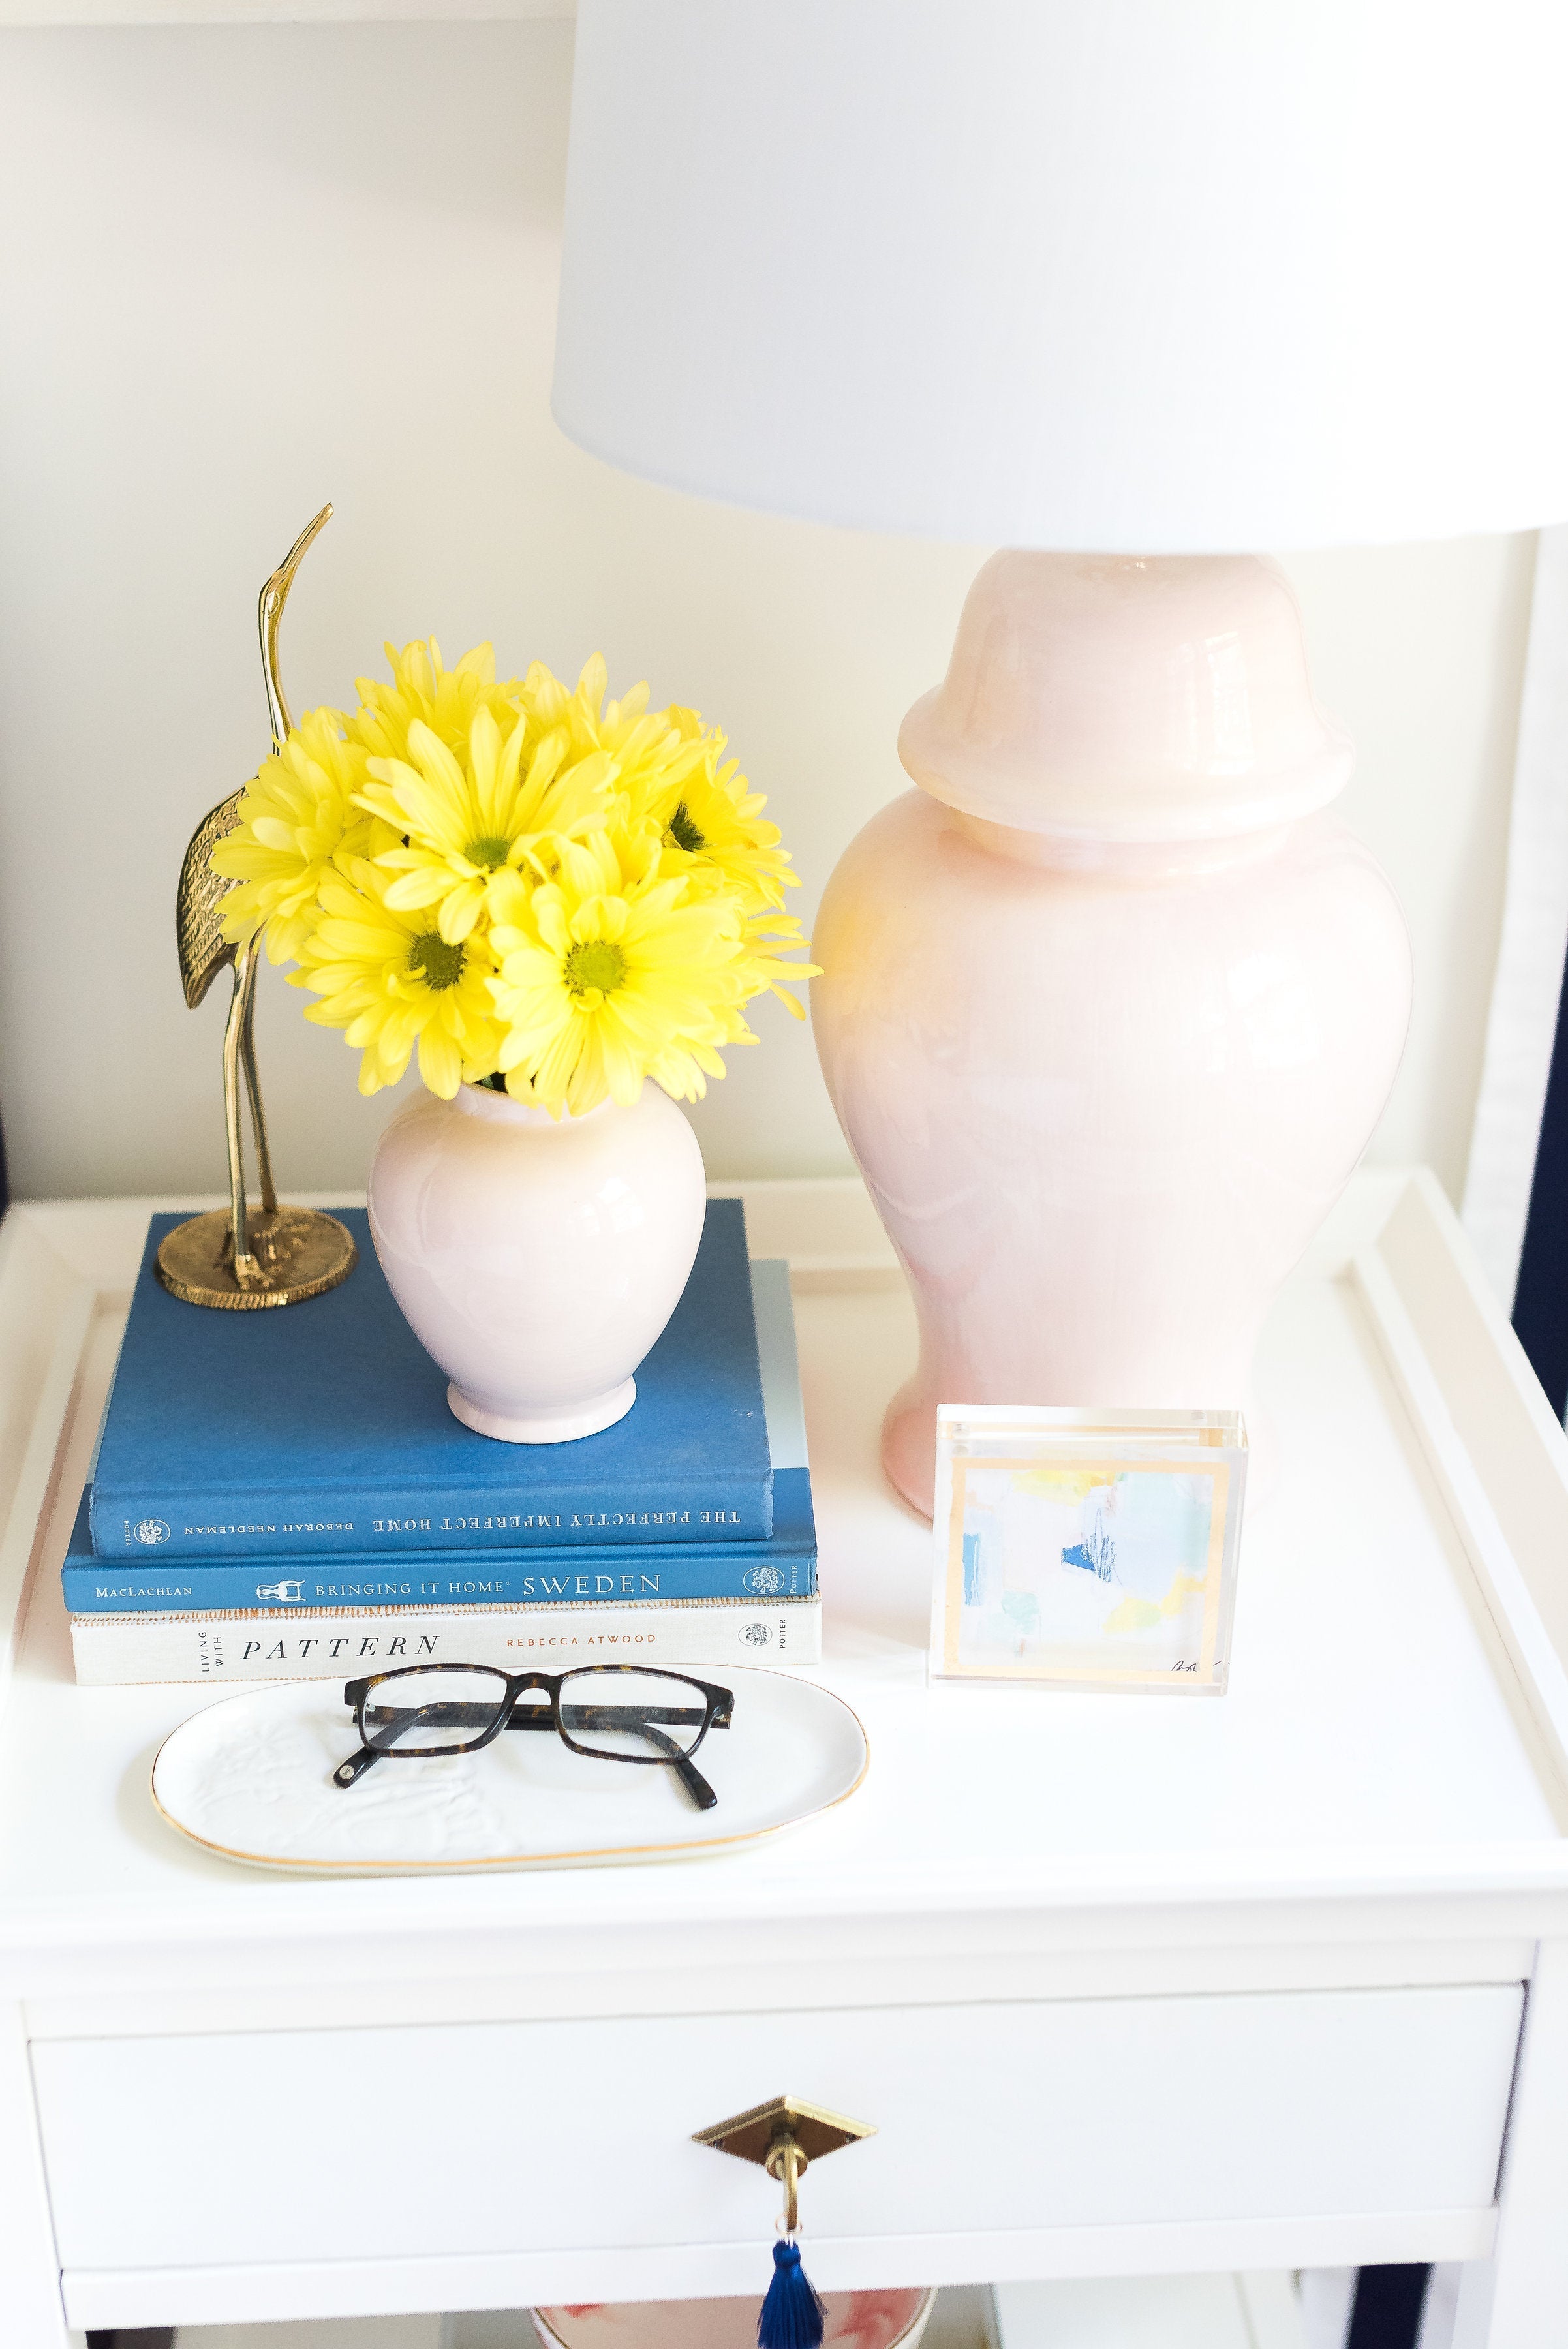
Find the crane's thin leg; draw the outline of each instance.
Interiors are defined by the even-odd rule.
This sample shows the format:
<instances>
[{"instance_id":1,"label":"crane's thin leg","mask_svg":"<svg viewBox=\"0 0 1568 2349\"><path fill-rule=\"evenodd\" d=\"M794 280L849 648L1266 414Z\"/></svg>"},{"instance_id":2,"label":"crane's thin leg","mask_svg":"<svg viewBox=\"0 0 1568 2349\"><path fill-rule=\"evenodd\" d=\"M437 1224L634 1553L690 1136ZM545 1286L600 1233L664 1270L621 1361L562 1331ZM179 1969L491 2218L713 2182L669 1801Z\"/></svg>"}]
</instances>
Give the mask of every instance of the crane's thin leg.
<instances>
[{"instance_id":1,"label":"crane's thin leg","mask_svg":"<svg viewBox=\"0 0 1568 2349\"><path fill-rule=\"evenodd\" d=\"M254 1013L257 969L259 963L259 940L251 946L243 988L244 999L241 1047L241 1055L257 1154L263 1212L274 1217L277 1212L277 1202L270 1161L254 1050Z\"/></svg>"},{"instance_id":2,"label":"crane's thin leg","mask_svg":"<svg viewBox=\"0 0 1568 2349\"><path fill-rule=\"evenodd\" d=\"M249 1246L239 1102L239 1083L248 985L253 983L254 942L241 949L235 960L235 984L225 1030L223 1058L226 1136L229 1160L232 1238L236 1284L244 1290L266 1286L265 1278Z\"/></svg>"}]
</instances>

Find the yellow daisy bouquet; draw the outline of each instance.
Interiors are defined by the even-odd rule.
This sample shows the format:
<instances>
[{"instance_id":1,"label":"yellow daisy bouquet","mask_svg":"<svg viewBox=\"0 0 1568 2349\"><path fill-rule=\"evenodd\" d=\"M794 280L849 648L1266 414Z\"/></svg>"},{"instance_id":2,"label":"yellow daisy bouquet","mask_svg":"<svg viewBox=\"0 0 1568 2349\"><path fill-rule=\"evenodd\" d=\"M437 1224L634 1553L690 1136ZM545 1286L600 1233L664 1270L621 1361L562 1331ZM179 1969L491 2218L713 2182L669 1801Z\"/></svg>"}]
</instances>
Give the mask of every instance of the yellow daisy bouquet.
<instances>
[{"instance_id":1,"label":"yellow daisy bouquet","mask_svg":"<svg viewBox=\"0 0 1568 2349\"><path fill-rule=\"evenodd\" d=\"M224 935L241 943L264 931L269 959L297 964L289 980L317 997L306 1014L360 1050L359 1090L369 1094L400 1080L416 1050L422 1081L444 1099L470 1081L580 1117L606 1099L631 1103L647 1078L688 1101L725 1072L720 1047L755 1041L742 1007L768 989L804 1017L786 983L814 976L814 966L785 958L808 944L782 906L799 876L719 732L684 707L648 711L646 686L610 702L604 660L596 656L571 691L540 663L522 678L498 682L488 644L446 669L434 639L388 651L393 682L358 679L358 708L310 711L263 766L210 863L233 886L225 901Z\"/></svg>"}]
</instances>

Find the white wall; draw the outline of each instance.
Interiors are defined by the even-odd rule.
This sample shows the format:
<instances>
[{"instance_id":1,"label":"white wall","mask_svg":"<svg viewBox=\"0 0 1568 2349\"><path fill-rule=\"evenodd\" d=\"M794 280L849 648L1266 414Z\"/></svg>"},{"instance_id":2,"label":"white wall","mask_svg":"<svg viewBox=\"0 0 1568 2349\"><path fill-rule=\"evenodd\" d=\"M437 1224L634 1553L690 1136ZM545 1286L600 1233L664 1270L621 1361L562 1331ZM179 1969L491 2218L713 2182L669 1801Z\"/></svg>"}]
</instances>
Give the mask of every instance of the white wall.
<instances>
[{"instance_id":1,"label":"white wall","mask_svg":"<svg viewBox=\"0 0 1568 2349\"><path fill-rule=\"evenodd\" d=\"M903 781L892 745L905 706L940 674L963 589L984 551L883 541L724 512L621 479L566 444L547 415L554 289L572 27L552 23L0 33L0 1094L16 1190L30 1195L218 1185L220 1001L184 1011L172 943L172 892L186 839L205 809L253 772L266 740L253 620L255 590L303 522L328 496L339 512L307 561L285 625L285 674L296 709L346 698L383 639L435 631L451 655L488 633L508 667L539 656L566 673L601 647L618 685L647 675L659 699L691 699L724 723L806 875L805 912L844 842ZM1432 1159L1452 1189L1461 1180L1498 923L1510 761L1529 589L1528 540L1294 559L1323 699L1363 745L1346 809L1390 867L1416 930L1419 995L1412 1046L1377 1151ZM832 1172L847 1164L805 1031L764 1003L760 1050L741 1052L695 1118L713 1174ZM358 1184L387 1102L361 1102L345 1046L299 1018L299 997L263 973L263 1075L282 1179L302 1188Z\"/></svg>"},{"instance_id":2,"label":"white wall","mask_svg":"<svg viewBox=\"0 0 1568 2349\"><path fill-rule=\"evenodd\" d=\"M1501 925L1512 765L1536 542L1532 536L1469 539L1430 546L1291 556L1284 561L1301 596L1319 699L1356 739L1359 767L1338 807L1381 858L1397 887L1414 938L1416 983L1411 1033L1394 1093L1371 1152L1387 1163L1430 1162L1457 1202L1461 1193Z\"/></svg>"}]
</instances>

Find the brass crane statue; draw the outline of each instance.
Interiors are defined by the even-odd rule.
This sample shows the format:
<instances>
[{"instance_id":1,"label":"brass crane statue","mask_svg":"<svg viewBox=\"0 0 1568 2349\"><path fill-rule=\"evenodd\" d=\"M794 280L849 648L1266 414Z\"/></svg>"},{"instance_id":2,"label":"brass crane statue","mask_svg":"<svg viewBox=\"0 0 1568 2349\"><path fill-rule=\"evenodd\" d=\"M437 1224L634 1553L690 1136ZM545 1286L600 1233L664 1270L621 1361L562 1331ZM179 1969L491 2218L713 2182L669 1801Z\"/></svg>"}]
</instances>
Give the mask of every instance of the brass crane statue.
<instances>
[{"instance_id":1,"label":"brass crane statue","mask_svg":"<svg viewBox=\"0 0 1568 2349\"><path fill-rule=\"evenodd\" d=\"M164 1287L186 1302L221 1309L247 1309L286 1305L322 1293L347 1278L358 1259L353 1237L337 1219L318 1211L278 1206L268 1150L254 1043L254 1000L260 933L238 947L221 934L222 903L237 884L211 871L213 845L234 828L245 785L212 808L196 830L184 856L176 899L177 936L182 977L188 1008L199 1007L222 967L232 964L235 981L224 1033L223 1059L230 1206L194 1216L168 1234L158 1250L158 1274ZM261 590L257 616L273 741L280 747L293 727L279 677L277 638L284 605L303 557L334 511L329 502L310 523ZM247 1206L239 1093L242 1072L254 1135L261 1194L259 1212Z\"/></svg>"}]
</instances>

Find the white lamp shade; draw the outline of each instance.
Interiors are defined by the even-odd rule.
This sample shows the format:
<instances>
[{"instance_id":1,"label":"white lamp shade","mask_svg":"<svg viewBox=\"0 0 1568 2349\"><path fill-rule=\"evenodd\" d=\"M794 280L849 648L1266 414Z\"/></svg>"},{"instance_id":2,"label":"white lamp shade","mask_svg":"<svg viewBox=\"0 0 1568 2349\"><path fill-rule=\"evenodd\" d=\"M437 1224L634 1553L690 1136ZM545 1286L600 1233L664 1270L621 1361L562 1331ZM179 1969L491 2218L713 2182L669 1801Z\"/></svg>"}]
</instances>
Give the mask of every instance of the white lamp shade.
<instances>
[{"instance_id":1,"label":"white lamp shade","mask_svg":"<svg viewBox=\"0 0 1568 2349\"><path fill-rule=\"evenodd\" d=\"M1568 16L1562 0L580 0L554 409L571 438L629 471L739 503L861 527L1064 550L1189 552L1394 541L1532 525L1568 515Z\"/></svg>"}]
</instances>

